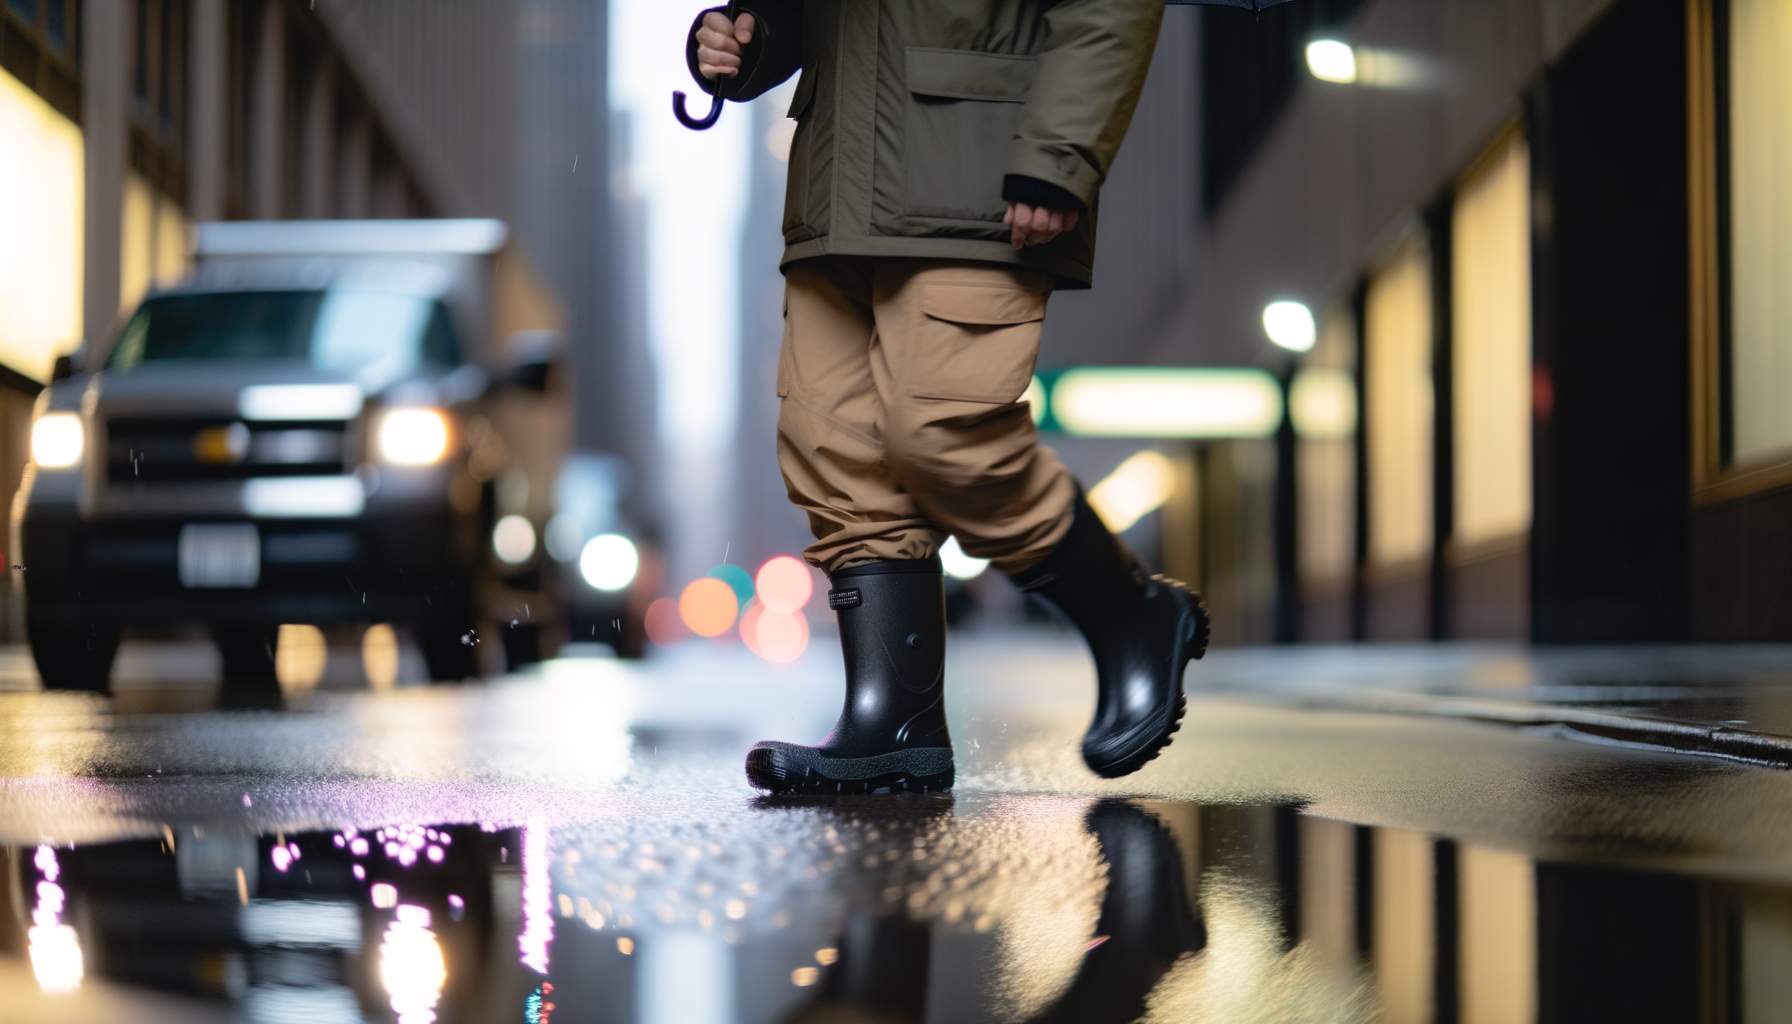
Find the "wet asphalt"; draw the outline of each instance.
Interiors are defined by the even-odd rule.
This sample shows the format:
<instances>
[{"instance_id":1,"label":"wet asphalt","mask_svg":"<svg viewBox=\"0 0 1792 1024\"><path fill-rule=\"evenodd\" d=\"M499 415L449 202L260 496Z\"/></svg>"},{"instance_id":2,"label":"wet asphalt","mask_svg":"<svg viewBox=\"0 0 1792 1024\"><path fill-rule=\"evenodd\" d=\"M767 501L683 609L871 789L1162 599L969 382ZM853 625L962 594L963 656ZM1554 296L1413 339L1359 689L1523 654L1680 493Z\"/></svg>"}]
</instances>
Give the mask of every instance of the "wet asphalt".
<instances>
[{"instance_id":1,"label":"wet asphalt","mask_svg":"<svg viewBox=\"0 0 1792 1024\"><path fill-rule=\"evenodd\" d=\"M823 645L797 665L774 669L735 649L686 647L643 665L577 657L482 685L369 687L341 674L278 696L217 692L202 654L131 658L116 698L47 694L0 674L0 1021L1028 1021L1784 1020L1792 1006L1792 773L1736 762L1571 739L1551 728L1296 706L1247 691L1207 691L1197 666L1188 722L1165 755L1128 780L1100 781L1080 765L1076 742L1092 701L1087 660L1059 636L1006 635L959 642L949 671L959 783L951 797L772 802L743 785L740 754L755 738L816 739L838 711L833 664Z\"/></svg>"}]
</instances>

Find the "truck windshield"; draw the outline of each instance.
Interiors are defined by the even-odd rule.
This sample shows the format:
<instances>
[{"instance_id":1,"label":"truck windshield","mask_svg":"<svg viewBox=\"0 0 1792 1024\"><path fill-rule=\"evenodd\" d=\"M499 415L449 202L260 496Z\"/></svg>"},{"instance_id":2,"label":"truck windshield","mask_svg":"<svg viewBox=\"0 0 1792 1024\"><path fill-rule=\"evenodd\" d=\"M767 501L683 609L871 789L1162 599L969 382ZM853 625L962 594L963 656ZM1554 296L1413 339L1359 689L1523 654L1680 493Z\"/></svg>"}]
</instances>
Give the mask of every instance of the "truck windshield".
<instances>
[{"instance_id":1,"label":"truck windshield","mask_svg":"<svg viewBox=\"0 0 1792 1024\"><path fill-rule=\"evenodd\" d=\"M399 371L427 362L447 367L457 363L456 348L444 309L436 300L406 294L349 290L215 292L154 297L144 303L125 328L107 363L108 370L126 372L147 364L180 361L304 361L322 370L353 375Z\"/></svg>"}]
</instances>

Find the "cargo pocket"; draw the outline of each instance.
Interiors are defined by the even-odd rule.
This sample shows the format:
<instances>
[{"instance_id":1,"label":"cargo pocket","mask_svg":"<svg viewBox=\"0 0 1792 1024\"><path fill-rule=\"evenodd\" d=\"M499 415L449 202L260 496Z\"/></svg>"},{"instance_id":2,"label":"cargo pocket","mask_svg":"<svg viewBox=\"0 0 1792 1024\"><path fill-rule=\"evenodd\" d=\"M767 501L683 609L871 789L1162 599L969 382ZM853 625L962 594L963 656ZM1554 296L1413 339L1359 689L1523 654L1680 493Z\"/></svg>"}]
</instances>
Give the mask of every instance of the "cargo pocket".
<instances>
[{"instance_id":1,"label":"cargo pocket","mask_svg":"<svg viewBox=\"0 0 1792 1024\"><path fill-rule=\"evenodd\" d=\"M922 302L923 319L915 343L911 392L915 398L1004 405L1020 401L1033 377L1049 292L994 284L926 284Z\"/></svg>"},{"instance_id":2,"label":"cargo pocket","mask_svg":"<svg viewBox=\"0 0 1792 1024\"><path fill-rule=\"evenodd\" d=\"M1001 194L1009 144L1019 127L1027 94L1038 68L1037 58L972 51L909 47L906 51L906 71L909 96L904 138L905 210L909 216L965 221L1000 222L1007 210Z\"/></svg>"},{"instance_id":3,"label":"cargo pocket","mask_svg":"<svg viewBox=\"0 0 1792 1024\"><path fill-rule=\"evenodd\" d=\"M808 115L814 102L816 88L814 71L805 69L799 80L786 116L797 122L790 144L788 186L781 230L788 243L811 238L814 232L805 225L805 214L813 165L811 134Z\"/></svg>"}]
</instances>

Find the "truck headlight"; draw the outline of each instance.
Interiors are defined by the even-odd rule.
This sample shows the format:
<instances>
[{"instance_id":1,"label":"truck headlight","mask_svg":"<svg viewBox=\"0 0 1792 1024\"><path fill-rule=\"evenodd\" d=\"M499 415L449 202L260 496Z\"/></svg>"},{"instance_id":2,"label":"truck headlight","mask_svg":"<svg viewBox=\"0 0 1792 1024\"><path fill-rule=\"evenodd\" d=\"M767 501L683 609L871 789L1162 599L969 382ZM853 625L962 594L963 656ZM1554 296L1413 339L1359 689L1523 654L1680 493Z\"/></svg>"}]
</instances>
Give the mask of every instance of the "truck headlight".
<instances>
[{"instance_id":1,"label":"truck headlight","mask_svg":"<svg viewBox=\"0 0 1792 1024\"><path fill-rule=\"evenodd\" d=\"M624 591L633 581L639 568L639 555L636 547L629 539L618 534L605 534L593 538L584 545L579 561L580 573L586 583L595 589L606 592Z\"/></svg>"},{"instance_id":2,"label":"truck headlight","mask_svg":"<svg viewBox=\"0 0 1792 1024\"><path fill-rule=\"evenodd\" d=\"M427 466L439 462L448 455L452 434L452 424L447 413L436 408L414 407L388 410L379 417L376 430L377 451L385 462L407 466Z\"/></svg>"},{"instance_id":3,"label":"truck headlight","mask_svg":"<svg viewBox=\"0 0 1792 1024\"><path fill-rule=\"evenodd\" d=\"M84 449L85 431L80 415L70 412L52 412L42 416L33 423L31 438L31 451L34 462L42 468L58 469L72 467L79 462Z\"/></svg>"}]
</instances>

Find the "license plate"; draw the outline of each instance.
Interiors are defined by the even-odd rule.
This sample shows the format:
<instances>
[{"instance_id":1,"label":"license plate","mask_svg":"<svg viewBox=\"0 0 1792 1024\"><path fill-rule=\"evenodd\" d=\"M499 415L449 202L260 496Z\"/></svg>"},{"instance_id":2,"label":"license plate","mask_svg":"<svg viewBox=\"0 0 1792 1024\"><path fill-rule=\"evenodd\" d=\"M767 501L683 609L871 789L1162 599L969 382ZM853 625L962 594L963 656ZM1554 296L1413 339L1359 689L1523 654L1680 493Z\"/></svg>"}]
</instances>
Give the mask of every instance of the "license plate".
<instances>
[{"instance_id":1,"label":"license plate","mask_svg":"<svg viewBox=\"0 0 1792 1024\"><path fill-rule=\"evenodd\" d=\"M258 529L252 524L190 524L182 528L179 538L179 570L181 583L188 588L250 588L258 584L260 568L260 547Z\"/></svg>"}]
</instances>

